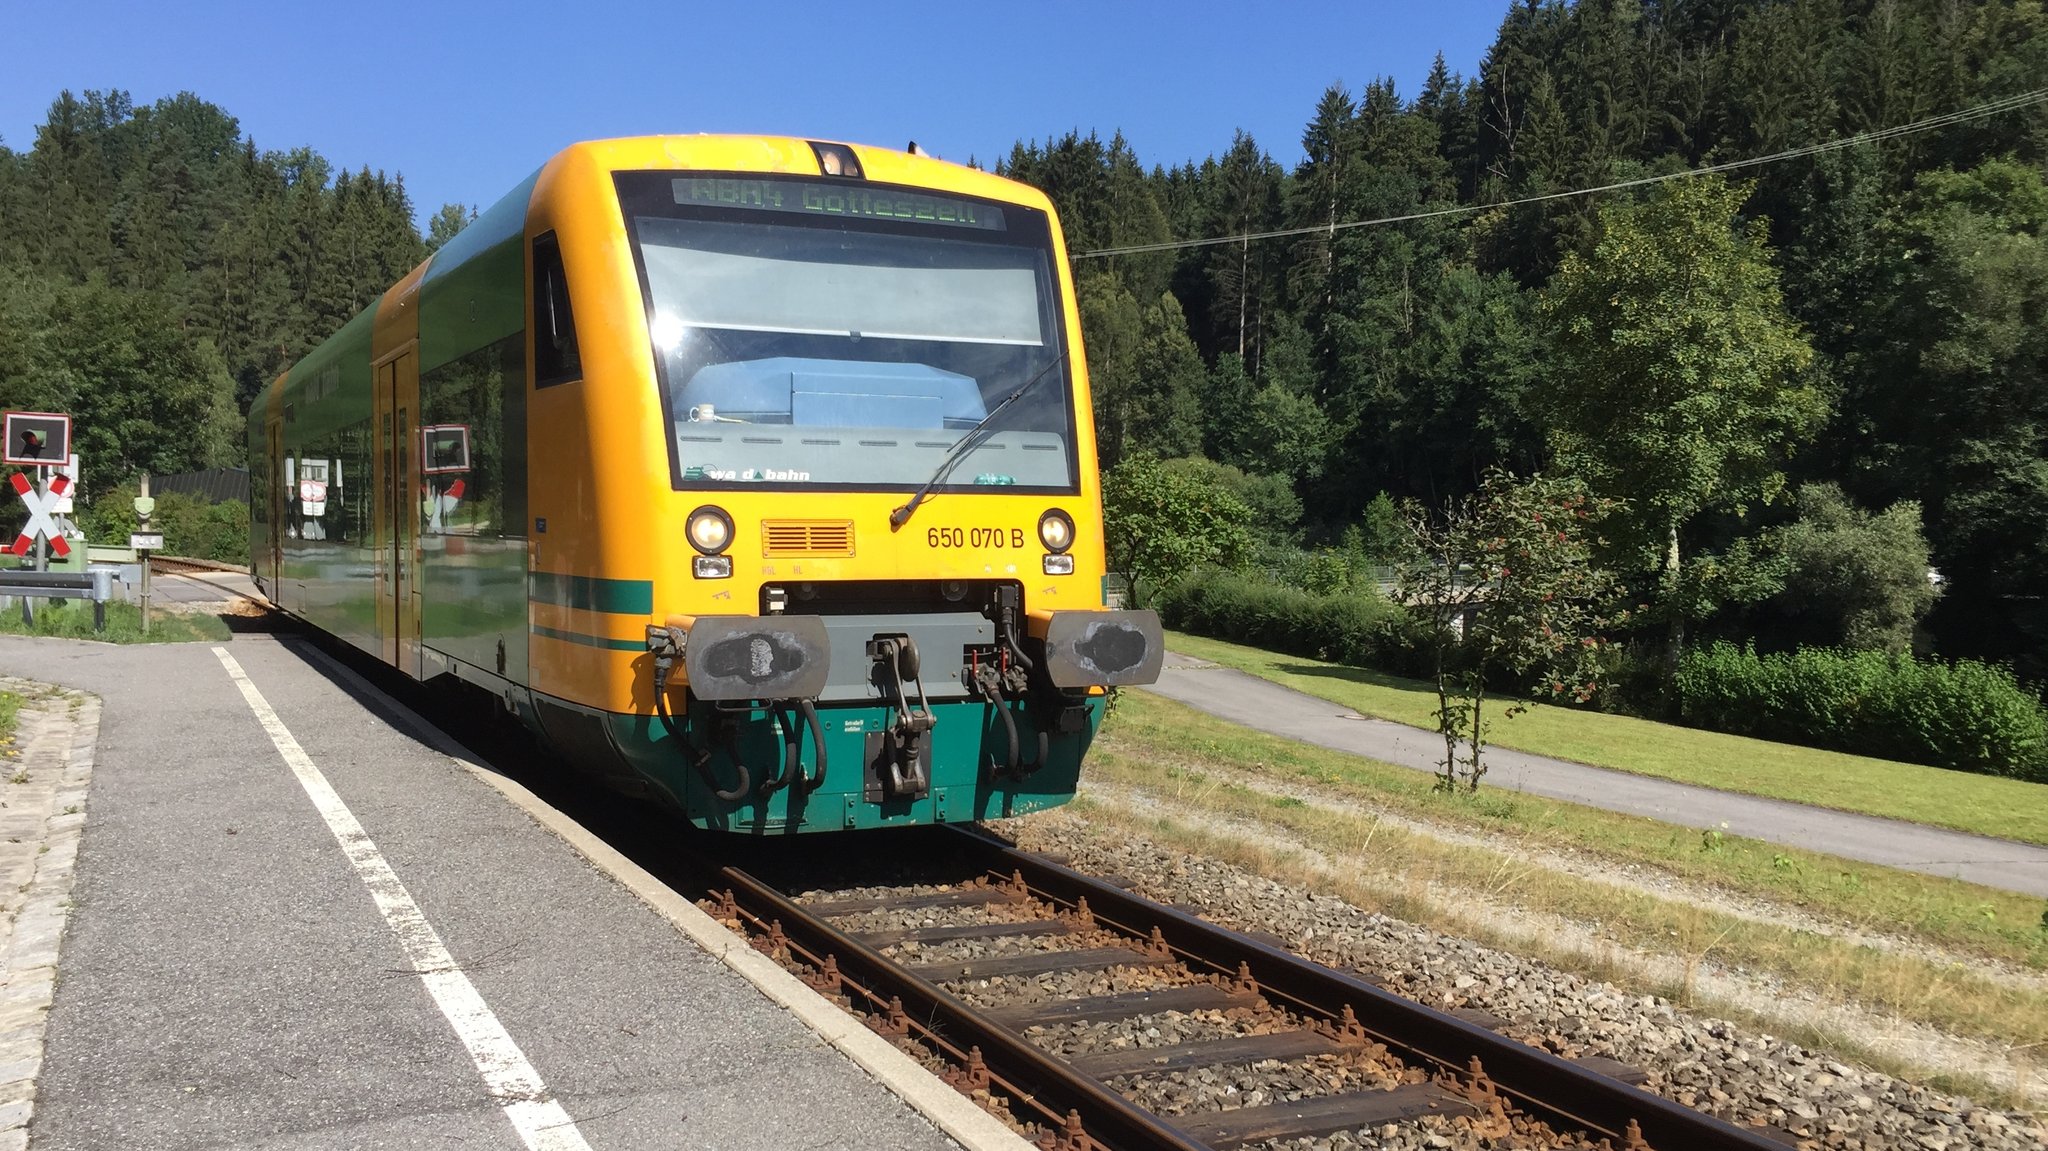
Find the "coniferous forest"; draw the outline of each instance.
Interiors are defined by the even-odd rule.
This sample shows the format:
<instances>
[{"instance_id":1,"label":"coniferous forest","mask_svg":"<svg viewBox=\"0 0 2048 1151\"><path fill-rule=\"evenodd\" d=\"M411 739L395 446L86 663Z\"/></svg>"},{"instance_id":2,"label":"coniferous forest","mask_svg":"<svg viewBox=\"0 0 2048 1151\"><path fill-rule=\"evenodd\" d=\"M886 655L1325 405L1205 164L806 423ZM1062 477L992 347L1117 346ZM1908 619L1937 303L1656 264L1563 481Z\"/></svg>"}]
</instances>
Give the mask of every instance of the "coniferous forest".
<instances>
[{"instance_id":1,"label":"coniferous forest","mask_svg":"<svg viewBox=\"0 0 2048 1151\"><path fill-rule=\"evenodd\" d=\"M1304 116L1301 162L1290 170L1242 132L1210 160L1147 170L1133 140L1074 134L1017 145L999 169L1050 191L1076 254L1272 232L1295 234L1077 259L1075 264L1106 464L1135 452L1203 456L1248 474L1234 485L1266 533L1338 548L1386 531L1379 493L1436 506L1477 489L1488 469L1575 472L1624 509L1607 533L1615 565L1647 590L1682 556L1684 612L1699 637L1920 650L2010 662L2035 681L2048 674L2048 112L2048 18L2039 2L1946 4L1908 0L1810 0L1668 4L1639 0L1515 1L1474 77L1435 67L1420 91L1332 86ZM2022 107L1714 176L1502 207L1498 204L1781 153L2004 101ZM1348 230L1342 224L1452 210L1474 210Z\"/></svg>"},{"instance_id":2,"label":"coniferous forest","mask_svg":"<svg viewBox=\"0 0 2048 1151\"><path fill-rule=\"evenodd\" d=\"M1078 131L1017 145L996 169L1046 189L1060 210L1076 272L1104 462L1180 458L1253 508L1258 567L1318 582L1317 557L1371 551L1399 500L1437 507L1477 490L1490 469L1573 474L1620 509L1606 533L1610 564L1641 587L1681 596L1690 637L1878 648L2002 660L2036 683L2048 675L2048 108L2048 16L2041 1L1829 0L1514 0L1474 76L1436 66L1419 91L1335 85L1303 112L1300 141L1223 140L1210 159L1147 167L1140 142ZM95 491L133 476L240 462L240 417L256 391L462 226L466 211L444 206L421 237L401 178L333 169L315 150L265 151L224 110L188 93L139 107L120 91L61 95L25 150L0 146L0 405L73 412ZM1775 160L1661 184L1635 181L1759 157ZM1845 148L1801 149L1948 118Z\"/></svg>"}]
</instances>

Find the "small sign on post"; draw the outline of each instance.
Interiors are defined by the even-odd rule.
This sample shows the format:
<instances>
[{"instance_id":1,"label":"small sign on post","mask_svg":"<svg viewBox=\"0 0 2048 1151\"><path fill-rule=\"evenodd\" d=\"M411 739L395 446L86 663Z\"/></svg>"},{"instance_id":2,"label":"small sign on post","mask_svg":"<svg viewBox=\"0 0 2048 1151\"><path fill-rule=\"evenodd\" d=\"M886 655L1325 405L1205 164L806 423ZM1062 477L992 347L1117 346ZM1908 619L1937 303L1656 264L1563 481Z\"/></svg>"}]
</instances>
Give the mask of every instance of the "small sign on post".
<instances>
[{"instance_id":1,"label":"small sign on post","mask_svg":"<svg viewBox=\"0 0 2048 1151\"><path fill-rule=\"evenodd\" d=\"M150 478L146 470L140 477L139 496L133 500L133 507L138 519L138 531L131 533L131 547L137 550L140 569L140 589L139 602L142 635L147 636L150 628L151 582L148 550L162 549L163 539L162 533L150 531L150 520L157 502L150 495Z\"/></svg>"},{"instance_id":2,"label":"small sign on post","mask_svg":"<svg viewBox=\"0 0 2048 1151\"><path fill-rule=\"evenodd\" d=\"M69 456L69 464L56 467L57 474L66 477L69 487L60 497L52 509L54 515L67 519L75 514L74 499L82 481L78 455L74 453Z\"/></svg>"}]
</instances>

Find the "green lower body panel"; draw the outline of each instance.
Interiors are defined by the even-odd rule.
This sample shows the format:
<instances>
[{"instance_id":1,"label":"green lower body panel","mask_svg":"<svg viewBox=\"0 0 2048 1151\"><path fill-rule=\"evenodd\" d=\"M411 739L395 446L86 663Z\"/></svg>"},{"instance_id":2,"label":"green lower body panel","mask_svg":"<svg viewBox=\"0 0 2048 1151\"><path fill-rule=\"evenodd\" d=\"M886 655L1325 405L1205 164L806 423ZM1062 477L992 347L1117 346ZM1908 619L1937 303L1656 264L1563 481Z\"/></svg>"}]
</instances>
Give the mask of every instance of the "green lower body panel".
<instances>
[{"instance_id":1,"label":"green lower body panel","mask_svg":"<svg viewBox=\"0 0 2048 1151\"><path fill-rule=\"evenodd\" d=\"M1021 701L1008 705L1019 734L1022 765L1014 772L996 770L1009 759L1009 731L994 706L974 700L930 705L936 723L923 741L923 787L911 795L891 787L893 709L879 705L819 705L826 767L816 788L763 785L784 775L786 736L773 715L761 708L716 713L705 703L676 718L695 750L672 737L658 717L607 713L539 695L535 700L545 735L559 752L625 790L649 794L678 809L689 822L707 829L752 834L787 834L977 821L1019 815L1060 805L1073 797L1083 759L1103 716L1101 696L1068 714L1065 731L1049 734L1043 763L1036 763L1038 742L1033 710ZM812 735L792 709L786 719L798 728L802 773L816 777L819 757ZM740 789L742 767L746 775L744 793L730 801L717 795ZM708 745L712 754L703 769L697 766L700 751ZM722 726L729 728L731 740L708 735Z\"/></svg>"}]
</instances>

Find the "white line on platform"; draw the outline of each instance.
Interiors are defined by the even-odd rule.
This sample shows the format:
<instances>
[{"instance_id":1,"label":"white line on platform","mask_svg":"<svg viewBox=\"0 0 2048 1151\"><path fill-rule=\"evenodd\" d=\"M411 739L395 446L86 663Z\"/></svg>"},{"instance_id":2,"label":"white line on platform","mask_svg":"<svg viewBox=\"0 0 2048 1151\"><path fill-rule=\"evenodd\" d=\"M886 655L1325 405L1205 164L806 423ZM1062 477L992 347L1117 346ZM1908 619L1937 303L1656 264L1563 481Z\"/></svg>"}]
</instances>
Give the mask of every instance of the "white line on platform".
<instances>
[{"instance_id":1,"label":"white line on platform","mask_svg":"<svg viewBox=\"0 0 2048 1151\"><path fill-rule=\"evenodd\" d=\"M456 962L370 837L227 649L216 646L215 653L355 867L433 999L467 1049L490 1091L530 1151L590 1151L583 1136Z\"/></svg>"},{"instance_id":2,"label":"white line on platform","mask_svg":"<svg viewBox=\"0 0 2048 1151\"><path fill-rule=\"evenodd\" d=\"M1033 1151L1034 1145L768 957L622 853L517 782L477 762L465 747L314 644L298 648L303 657L318 663L388 706L392 721L500 795L636 897L704 951L714 957L852 1061L968 1151Z\"/></svg>"}]
</instances>

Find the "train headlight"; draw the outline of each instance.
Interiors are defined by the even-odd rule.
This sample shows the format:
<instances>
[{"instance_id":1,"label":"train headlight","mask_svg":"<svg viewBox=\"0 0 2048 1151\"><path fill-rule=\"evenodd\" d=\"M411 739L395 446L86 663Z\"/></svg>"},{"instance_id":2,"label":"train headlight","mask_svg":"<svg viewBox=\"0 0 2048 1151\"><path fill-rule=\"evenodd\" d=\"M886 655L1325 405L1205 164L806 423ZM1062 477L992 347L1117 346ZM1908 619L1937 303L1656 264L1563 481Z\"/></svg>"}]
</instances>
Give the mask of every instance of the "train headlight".
<instances>
[{"instance_id":1,"label":"train headlight","mask_svg":"<svg viewBox=\"0 0 2048 1151\"><path fill-rule=\"evenodd\" d=\"M1074 544L1076 534L1074 522L1068 514L1058 509L1050 509L1042 515L1038 524L1038 531L1042 544L1052 553L1064 553Z\"/></svg>"},{"instance_id":2,"label":"train headlight","mask_svg":"<svg viewBox=\"0 0 2048 1151\"><path fill-rule=\"evenodd\" d=\"M686 522L686 534L692 546L706 556L716 555L724 551L732 542L734 534L733 522L729 514L717 506L705 505L691 512Z\"/></svg>"}]
</instances>

